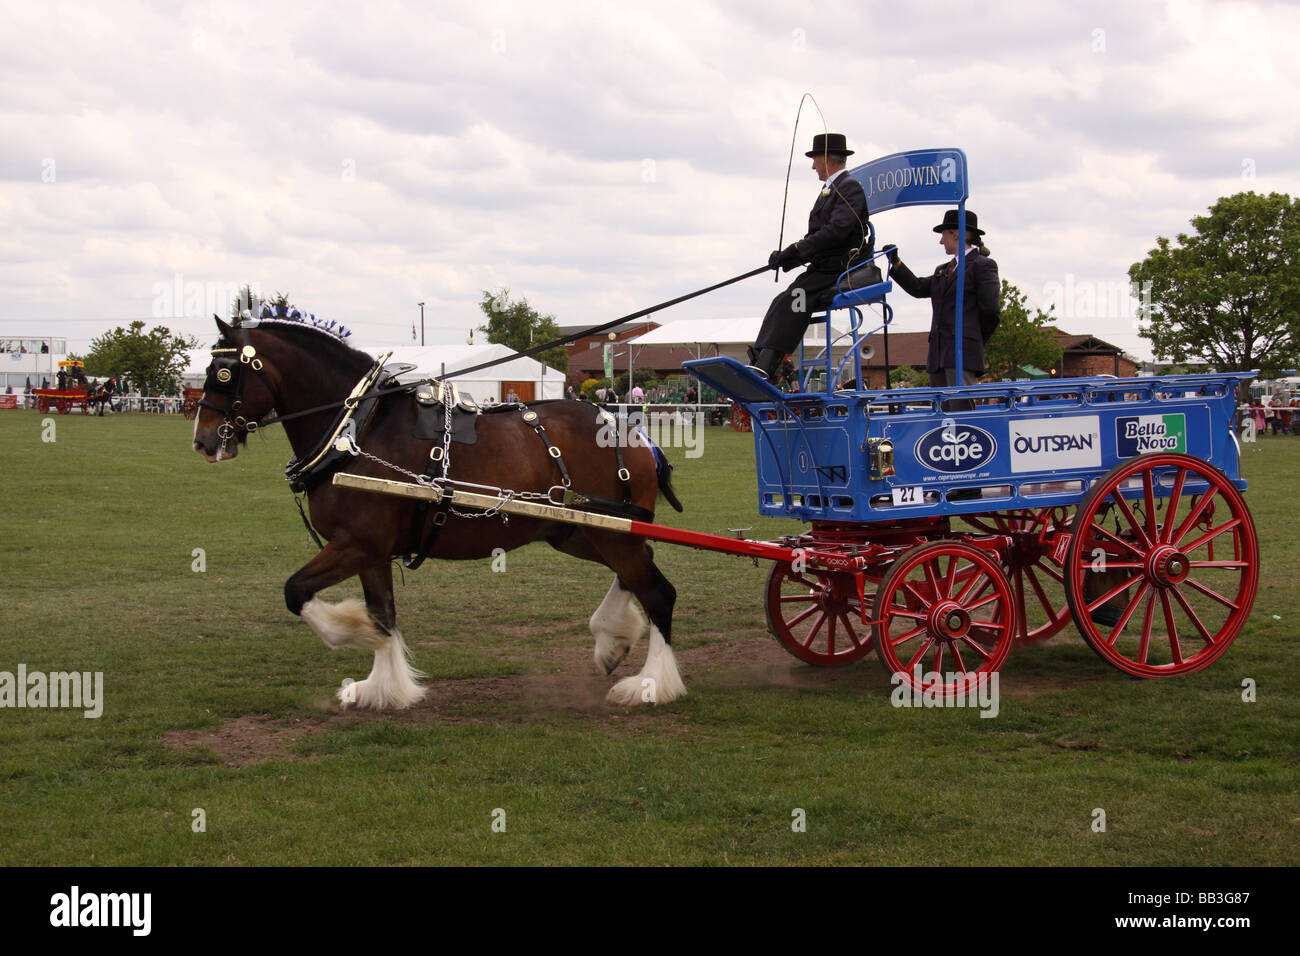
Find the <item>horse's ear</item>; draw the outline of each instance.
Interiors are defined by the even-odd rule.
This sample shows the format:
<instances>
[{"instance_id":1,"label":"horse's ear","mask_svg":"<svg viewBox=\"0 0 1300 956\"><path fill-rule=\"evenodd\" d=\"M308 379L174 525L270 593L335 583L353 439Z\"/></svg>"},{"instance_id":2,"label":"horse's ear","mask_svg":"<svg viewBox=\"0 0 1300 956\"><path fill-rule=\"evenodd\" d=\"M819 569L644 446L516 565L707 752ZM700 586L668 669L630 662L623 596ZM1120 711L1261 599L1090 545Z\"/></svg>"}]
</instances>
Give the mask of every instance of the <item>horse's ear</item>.
<instances>
[{"instance_id":1,"label":"horse's ear","mask_svg":"<svg viewBox=\"0 0 1300 956\"><path fill-rule=\"evenodd\" d=\"M228 339L233 340L234 336L234 331L233 327L223 321L218 315L214 313L213 317L222 337Z\"/></svg>"}]
</instances>

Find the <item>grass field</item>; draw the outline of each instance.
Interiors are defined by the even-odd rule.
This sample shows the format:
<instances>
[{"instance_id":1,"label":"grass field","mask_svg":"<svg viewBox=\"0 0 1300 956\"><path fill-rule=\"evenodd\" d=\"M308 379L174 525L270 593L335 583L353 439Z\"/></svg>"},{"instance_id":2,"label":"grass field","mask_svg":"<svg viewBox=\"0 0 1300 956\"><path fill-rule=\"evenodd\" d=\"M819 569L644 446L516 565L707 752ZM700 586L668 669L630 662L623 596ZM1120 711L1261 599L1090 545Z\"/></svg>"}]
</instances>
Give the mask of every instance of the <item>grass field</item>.
<instances>
[{"instance_id":1,"label":"grass field","mask_svg":"<svg viewBox=\"0 0 1300 956\"><path fill-rule=\"evenodd\" d=\"M609 587L610 573L535 545L509 555L504 574L484 562L428 563L397 588L399 624L434 689L422 705L395 715L340 713L332 697L342 678L366 676L369 653L329 650L282 604L282 582L314 554L281 476L289 446L278 430L256 439L236 461L209 466L189 449L190 422L164 416L58 417L55 442L42 441L42 415L0 411L0 487L3 491L1 671L103 671L103 716L87 720L79 710L0 709L0 850L3 864L106 864L1295 864L1300 862L1300 693L1300 556L1296 516L1300 439L1268 436L1246 447L1247 498L1261 537L1262 581L1250 622L1225 657L1204 671L1175 680L1135 681L1099 661L1070 626L1045 646L1013 651L1001 674L999 716L982 720L976 711L893 708L888 676L874 655L844 670L815 670L792 659L767 635L762 600L769 565L663 545L658 563L679 589L674 639L690 696L661 709L620 710L602 701L611 679L595 673L586 621ZM702 458L675 457L684 515L662 506L660 521L711 532L753 525L752 538L795 532L798 524L756 518L752 440L723 428L707 430ZM1256 682L1257 701L1242 702L1245 679ZM791 827L797 808L807 815L804 833ZM360 595L353 581L326 596ZM494 810L504 810L505 832L493 831ZM1095 810L1105 811L1105 832L1094 832Z\"/></svg>"}]
</instances>

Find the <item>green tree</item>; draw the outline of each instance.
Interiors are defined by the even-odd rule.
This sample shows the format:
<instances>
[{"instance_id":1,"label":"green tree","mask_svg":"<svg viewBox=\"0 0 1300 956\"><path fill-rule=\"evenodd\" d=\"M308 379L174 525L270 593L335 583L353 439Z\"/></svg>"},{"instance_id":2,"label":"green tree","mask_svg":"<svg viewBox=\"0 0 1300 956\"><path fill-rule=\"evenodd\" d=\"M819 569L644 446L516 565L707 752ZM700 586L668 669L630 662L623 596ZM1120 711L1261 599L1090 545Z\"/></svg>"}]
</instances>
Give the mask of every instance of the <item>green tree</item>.
<instances>
[{"instance_id":1,"label":"green tree","mask_svg":"<svg viewBox=\"0 0 1300 956\"><path fill-rule=\"evenodd\" d=\"M1140 334L1151 342L1157 358L1171 362L1202 361L1219 371L1262 369L1270 373L1295 366L1300 352L1300 201L1279 192L1265 196L1249 191L1218 199L1206 215L1191 219L1196 234L1179 233L1176 246L1163 236L1143 261L1131 265L1128 274L1143 305Z\"/></svg>"},{"instance_id":2,"label":"green tree","mask_svg":"<svg viewBox=\"0 0 1300 956\"><path fill-rule=\"evenodd\" d=\"M1063 350L1057 343L1052 325L1053 317L1050 309L1046 313L1038 308L1031 314L1027 306L1025 294L1004 279L1001 284L1001 318L995 333L984 345L988 379L999 381L1012 380L1024 377L1021 370L1029 365L1048 371L1062 358Z\"/></svg>"},{"instance_id":3,"label":"green tree","mask_svg":"<svg viewBox=\"0 0 1300 956\"><path fill-rule=\"evenodd\" d=\"M486 334L489 342L504 344L517 351L524 351L536 345L559 338L561 333L553 315L542 316L522 298L516 302L510 301L508 288L504 288L495 294L484 289L479 307L488 318L488 324L477 328ZM538 353L534 358L561 372L567 372L568 356L562 346Z\"/></svg>"},{"instance_id":4,"label":"green tree","mask_svg":"<svg viewBox=\"0 0 1300 956\"><path fill-rule=\"evenodd\" d=\"M188 351L199 346L193 337L172 334L166 327L157 326L145 333L145 322L136 319L128 328L119 327L94 339L85 360L87 375L128 377L134 387L144 394L169 394L179 380L188 362Z\"/></svg>"},{"instance_id":5,"label":"green tree","mask_svg":"<svg viewBox=\"0 0 1300 956\"><path fill-rule=\"evenodd\" d=\"M916 369L912 366L901 366L890 369L890 385L894 388L906 388L927 387L929 383L929 376L925 371Z\"/></svg>"}]
</instances>

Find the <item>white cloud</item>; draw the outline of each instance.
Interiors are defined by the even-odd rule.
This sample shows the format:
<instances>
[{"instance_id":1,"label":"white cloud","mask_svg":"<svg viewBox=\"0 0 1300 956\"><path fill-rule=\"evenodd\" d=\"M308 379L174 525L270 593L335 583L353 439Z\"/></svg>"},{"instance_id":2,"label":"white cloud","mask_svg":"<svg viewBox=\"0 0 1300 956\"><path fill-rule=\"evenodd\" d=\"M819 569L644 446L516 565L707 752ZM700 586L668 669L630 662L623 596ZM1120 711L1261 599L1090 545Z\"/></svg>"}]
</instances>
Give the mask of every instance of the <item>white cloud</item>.
<instances>
[{"instance_id":1,"label":"white cloud","mask_svg":"<svg viewBox=\"0 0 1300 956\"><path fill-rule=\"evenodd\" d=\"M154 285L177 276L200 283L260 282L266 291L288 291L301 306L356 326L374 344L407 342L422 299L431 340L458 341L479 321L478 290L506 285L567 325L600 322L752 268L776 245L793 112L804 90L812 90L829 126L847 133L860 161L898 149L958 144L970 155L973 198L1003 272L1035 300L1068 275L1096 283L1124 281L1127 266L1222 195L1244 189L1298 191L1295 112L1300 76L1291 49L1300 14L1288 4L1053 5L933 3L917 18L895 4L673 3L636 7L595 4L317 4L293 9L244 1L211 6L75 3L11 8L0 44L0 291L0 332L45 329L82 347L116 320L149 316ZM930 227L937 211L910 210L877 217L877 230L920 268L941 258ZM762 313L776 287L754 280L678 307L663 318ZM808 105L799 128L785 238L801 234L816 183L802 152L823 121ZM928 305L898 296L899 328L925 328ZM1102 318L1088 328L1129 347L1130 323ZM210 317L173 320L174 327L206 336Z\"/></svg>"}]
</instances>

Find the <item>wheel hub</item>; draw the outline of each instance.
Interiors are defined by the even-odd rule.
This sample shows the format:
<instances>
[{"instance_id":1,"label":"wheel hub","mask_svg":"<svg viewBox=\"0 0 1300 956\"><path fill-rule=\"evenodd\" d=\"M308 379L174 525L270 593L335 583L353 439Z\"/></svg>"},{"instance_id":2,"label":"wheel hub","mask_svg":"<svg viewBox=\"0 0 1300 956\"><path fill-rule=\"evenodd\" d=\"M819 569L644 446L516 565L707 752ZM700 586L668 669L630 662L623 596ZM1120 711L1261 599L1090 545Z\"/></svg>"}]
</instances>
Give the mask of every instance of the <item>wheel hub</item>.
<instances>
[{"instance_id":1,"label":"wheel hub","mask_svg":"<svg viewBox=\"0 0 1300 956\"><path fill-rule=\"evenodd\" d=\"M968 612L955 601L945 600L936 603L930 610L927 623L930 633L941 640L953 640L964 636L970 627L970 617Z\"/></svg>"},{"instance_id":2,"label":"wheel hub","mask_svg":"<svg viewBox=\"0 0 1300 956\"><path fill-rule=\"evenodd\" d=\"M1155 549L1147 560L1147 574L1158 586L1167 587L1178 584L1187 579L1192 567L1187 556L1171 545L1164 545Z\"/></svg>"}]
</instances>

